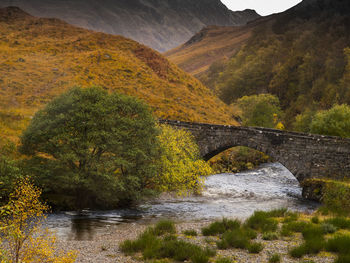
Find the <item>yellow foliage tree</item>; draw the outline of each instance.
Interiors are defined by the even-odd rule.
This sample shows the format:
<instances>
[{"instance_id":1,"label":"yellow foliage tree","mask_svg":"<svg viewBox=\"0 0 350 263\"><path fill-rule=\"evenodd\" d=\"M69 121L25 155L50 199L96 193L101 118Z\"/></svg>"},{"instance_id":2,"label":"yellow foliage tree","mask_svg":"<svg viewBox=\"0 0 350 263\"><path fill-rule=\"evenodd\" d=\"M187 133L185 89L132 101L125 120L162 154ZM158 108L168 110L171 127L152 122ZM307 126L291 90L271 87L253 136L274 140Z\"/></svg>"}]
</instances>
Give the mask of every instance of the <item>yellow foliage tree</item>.
<instances>
[{"instance_id":1,"label":"yellow foliage tree","mask_svg":"<svg viewBox=\"0 0 350 263\"><path fill-rule=\"evenodd\" d=\"M200 193L203 186L203 177L211 174L212 170L208 163L200 159L198 146L195 142L193 137L189 132L184 130L174 129L165 125L161 125L161 134L159 135L159 139L163 152L161 159L161 170L157 185L159 185L160 191L171 192L175 192L181 195L192 193Z\"/></svg>"},{"instance_id":2,"label":"yellow foliage tree","mask_svg":"<svg viewBox=\"0 0 350 263\"><path fill-rule=\"evenodd\" d=\"M56 251L56 240L54 235L49 232L49 230L42 227L42 222L45 217L44 213L48 211L48 206L40 202L41 190L33 185L29 179L21 179L17 184L14 191L10 196L8 204L0 208L0 238L1 236L0 257L1 263L16 263L20 262L31 263L39 262L56 263L68 263L75 262L76 257L76 253L72 251L66 254Z\"/></svg>"}]
</instances>

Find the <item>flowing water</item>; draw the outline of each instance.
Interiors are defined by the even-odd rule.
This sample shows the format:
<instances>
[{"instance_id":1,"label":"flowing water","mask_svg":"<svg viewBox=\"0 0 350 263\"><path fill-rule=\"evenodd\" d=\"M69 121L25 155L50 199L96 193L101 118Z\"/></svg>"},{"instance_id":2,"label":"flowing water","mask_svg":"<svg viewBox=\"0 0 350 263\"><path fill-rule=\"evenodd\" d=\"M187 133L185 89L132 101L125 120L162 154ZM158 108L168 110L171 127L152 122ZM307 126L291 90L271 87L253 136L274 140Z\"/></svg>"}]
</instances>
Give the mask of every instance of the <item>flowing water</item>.
<instances>
[{"instance_id":1,"label":"flowing water","mask_svg":"<svg viewBox=\"0 0 350 263\"><path fill-rule=\"evenodd\" d=\"M164 197L149 202L134 209L124 209L109 211L87 211L81 214L71 212L49 215L47 223L50 228L56 231L59 236L69 239L87 240L92 239L94 235L108 231L108 228L118 224L142 223L162 218L168 218L181 221L208 220L219 219L223 217L244 219L248 217L256 210L267 210L285 207L295 211L312 212L317 208L318 204L302 199L301 190L298 182L295 178L285 167L277 163L272 164L265 164L255 170L234 174L223 174L208 176L205 182L205 188L202 195L182 198Z\"/></svg>"}]
</instances>

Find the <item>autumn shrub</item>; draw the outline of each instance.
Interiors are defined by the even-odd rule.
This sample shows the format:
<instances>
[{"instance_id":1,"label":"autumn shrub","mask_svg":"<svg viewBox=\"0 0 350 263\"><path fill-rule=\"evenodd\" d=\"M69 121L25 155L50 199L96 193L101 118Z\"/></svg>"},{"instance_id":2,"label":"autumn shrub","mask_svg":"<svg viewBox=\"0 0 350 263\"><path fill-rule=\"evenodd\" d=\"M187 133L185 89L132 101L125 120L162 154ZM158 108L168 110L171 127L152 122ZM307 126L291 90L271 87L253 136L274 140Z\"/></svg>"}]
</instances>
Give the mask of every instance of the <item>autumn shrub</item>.
<instances>
[{"instance_id":1,"label":"autumn shrub","mask_svg":"<svg viewBox=\"0 0 350 263\"><path fill-rule=\"evenodd\" d=\"M183 195L190 193L200 193L203 186L203 177L212 174L212 170L208 164L200 158L199 149L191 133L187 131L173 128L166 125L161 125L161 132L158 137L162 151L160 159L160 168L159 175L156 179L155 184L159 191L164 192L174 192Z\"/></svg>"},{"instance_id":2,"label":"autumn shrub","mask_svg":"<svg viewBox=\"0 0 350 263\"><path fill-rule=\"evenodd\" d=\"M29 179L25 178L18 181L14 191L10 196L8 204L0 208L0 232L1 242L0 251L2 251L2 262L11 262L15 263L22 262L26 263L33 262L43 262L64 263L75 262L76 257L76 253L72 251L64 253L56 249L56 237L46 229L42 227L42 223L45 217L44 213L48 211L48 207L40 201L41 190L33 185Z\"/></svg>"}]
</instances>

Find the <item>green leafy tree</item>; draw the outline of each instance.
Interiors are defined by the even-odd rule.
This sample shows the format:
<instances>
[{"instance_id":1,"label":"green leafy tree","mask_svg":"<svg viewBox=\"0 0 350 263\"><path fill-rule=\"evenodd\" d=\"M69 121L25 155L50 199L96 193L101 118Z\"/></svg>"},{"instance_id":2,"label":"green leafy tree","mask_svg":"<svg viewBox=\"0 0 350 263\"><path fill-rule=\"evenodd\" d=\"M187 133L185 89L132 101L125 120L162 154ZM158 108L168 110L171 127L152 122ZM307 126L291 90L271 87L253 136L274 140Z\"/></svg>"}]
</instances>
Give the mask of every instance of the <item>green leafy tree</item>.
<instances>
[{"instance_id":1,"label":"green leafy tree","mask_svg":"<svg viewBox=\"0 0 350 263\"><path fill-rule=\"evenodd\" d=\"M161 125L161 133L159 136L159 140L162 148L161 165L161 170L158 179L157 185L160 191L173 192L180 194L185 194L193 192L198 194L201 190L203 181L202 176L210 175L212 171L208 163L200 159L198 146L195 142L193 137L189 131L174 129L165 125Z\"/></svg>"},{"instance_id":2,"label":"green leafy tree","mask_svg":"<svg viewBox=\"0 0 350 263\"><path fill-rule=\"evenodd\" d=\"M157 171L157 164L155 160L159 157L158 133L153 116L145 104L132 97L115 93L109 94L101 88L94 87L85 89L75 88L55 99L42 110L36 113L29 126L21 138L21 152L31 157L26 164L27 170L33 174L37 184L43 188L43 196L49 200L54 207L76 209L80 209L88 207L102 207L106 208L129 204L152 192L152 179Z\"/></svg>"},{"instance_id":3,"label":"green leafy tree","mask_svg":"<svg viewBox=\"0 0 350 263\"><path fill-rule=\"evenodd\" d=\"M300 132L309 133L311 132L311 126L310 128L313 119L316 113L315 111L308 109L303 113L298 115L297 115L294 123L293 124L293 130Z\"/></svg>"},{"instance_id":4,"label":"green leafy tree","mask_svg":"<svg viewBox=\"0 0 350 263\"><path fill-rule=\"evenodd\" d=\"M8 196L13 190L13 182L20 177L20 170L15 159L16 151L16 147L14 143L5 139L0 138L0 203L7 202Z\"/></svg>"},{"instance_id":5,"label":"green leafy tree","mask_svg":"<svg viewBox=\"0 0 350 263\"><path fill-rule=\"evenodd\" d=\"M318 112L313 119L310 129L311 133L327 135L345 137L350 137L350 106L345 104L341 105L337 105L329 110L323 111Z\"/></svg>"},{"instance_id":6,"label":"green leafy tree","mask_svg":"<svg viewBox=\"0 0 350 263\"><path fill-rule=\"evenodd\" d=\"M245 96L236 101L235 105L241 110L242 114L243 126L255 126L273 128L278 127L276 126L282 127L279 120L283 115L283 113L280 107L278 98L276 96L268 94L263 94L259 95Z\"/></svg>"}]
</instances>

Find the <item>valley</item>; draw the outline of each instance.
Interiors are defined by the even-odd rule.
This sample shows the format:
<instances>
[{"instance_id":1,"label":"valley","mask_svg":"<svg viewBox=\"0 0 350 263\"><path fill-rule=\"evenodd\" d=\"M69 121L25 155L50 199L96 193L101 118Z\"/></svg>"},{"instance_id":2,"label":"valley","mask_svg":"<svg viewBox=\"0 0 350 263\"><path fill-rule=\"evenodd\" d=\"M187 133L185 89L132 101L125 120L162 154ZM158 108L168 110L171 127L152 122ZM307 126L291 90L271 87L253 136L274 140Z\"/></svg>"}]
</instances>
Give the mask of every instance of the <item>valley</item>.
<instances>
[{"instance_id":1,"label":"valley","mask_svg":"<svg viewBox=\"0 0 350 263\"><path fill-rule=\"evenodd\" d=\"M346 0L305 0L283 12L262 17L254 10L231 11L219 0L102 0L63 0L2 0L0 4L0 263L73 262L168 263L180 262L203 263L263 262L328 263L350 263L350 230L350 140L350 3ZM269 0L266 5L275 6L276 2Z\"/></svg>"}]
</instances>

